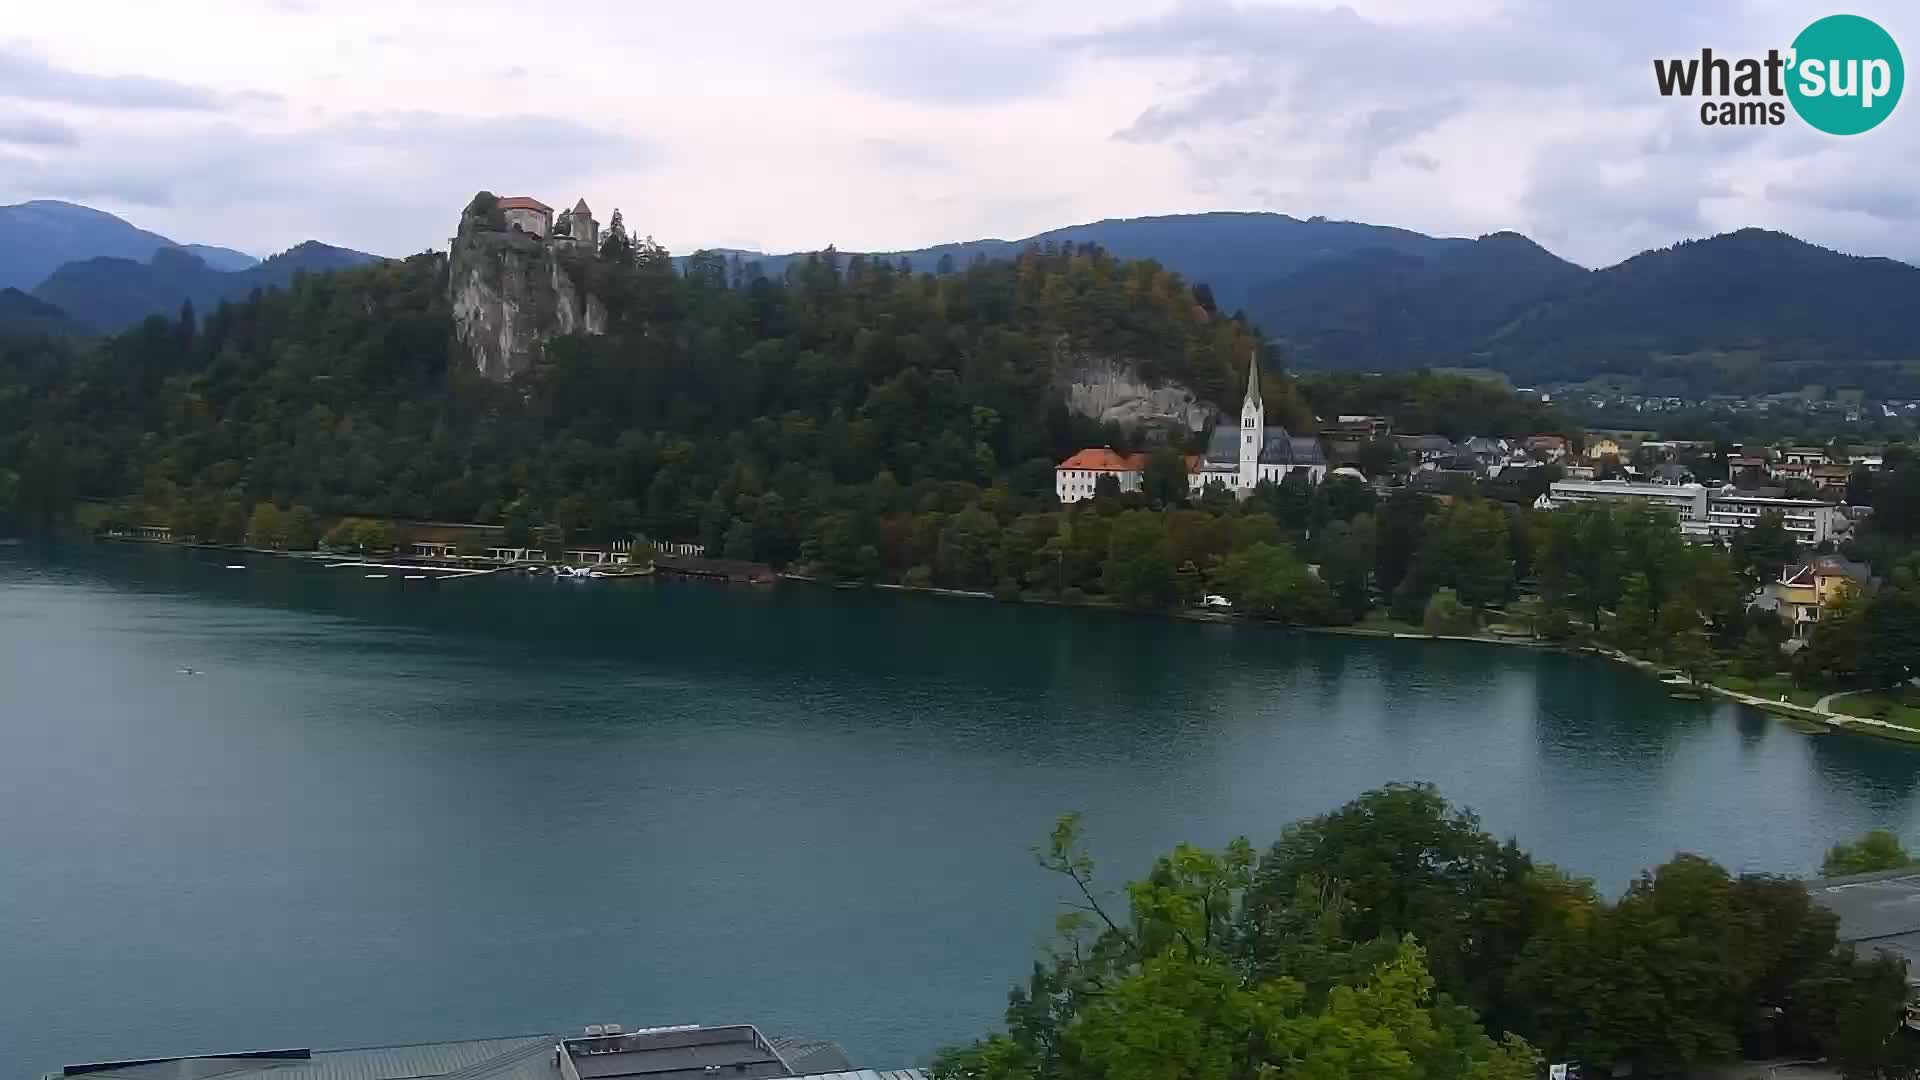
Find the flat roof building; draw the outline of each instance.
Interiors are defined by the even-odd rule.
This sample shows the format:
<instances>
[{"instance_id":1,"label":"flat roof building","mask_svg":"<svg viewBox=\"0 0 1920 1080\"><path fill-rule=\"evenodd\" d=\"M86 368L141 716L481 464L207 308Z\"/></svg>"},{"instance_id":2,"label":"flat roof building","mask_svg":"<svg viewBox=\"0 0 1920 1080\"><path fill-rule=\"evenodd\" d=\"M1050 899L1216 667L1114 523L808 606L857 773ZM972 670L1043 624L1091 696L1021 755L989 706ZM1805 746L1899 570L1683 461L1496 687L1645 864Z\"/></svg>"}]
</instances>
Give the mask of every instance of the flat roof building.
<instances>
[{"instance_id":1,"label":"flat roof building","mask_svg":"<svg viewBox=\"0 0 1920 1080\"><path fill-rule=\"evenodd\" d=\"M96 1080L362 1080L709 1080L715 1077L761 1080L927 1080L923 1070L854 1070L838 1046L821 1040L765 1038L754 1025L687 1025L626 1031L618 1024L593 1025L579 1035L533 1034L500 1038L327 1050L292 1049L140 1059L69 1065L46 1080L84 1076Z\"/></svg>"},{"instance_id":2,"label":"flat roof building","mask_svg":"<svg viewBox=\"0 0 1920 1080\"><path fill-rule=\"evenodd\" d=\"M1707 524L1709 500L1707 489L1700 484L1660 484L1589 480L1562 480L1550 484L1549 500L1553 506L1601 500L1642 502L1676 513L1681 533L1694 539L1708 536Z\"/></svg>"}]
</instances>

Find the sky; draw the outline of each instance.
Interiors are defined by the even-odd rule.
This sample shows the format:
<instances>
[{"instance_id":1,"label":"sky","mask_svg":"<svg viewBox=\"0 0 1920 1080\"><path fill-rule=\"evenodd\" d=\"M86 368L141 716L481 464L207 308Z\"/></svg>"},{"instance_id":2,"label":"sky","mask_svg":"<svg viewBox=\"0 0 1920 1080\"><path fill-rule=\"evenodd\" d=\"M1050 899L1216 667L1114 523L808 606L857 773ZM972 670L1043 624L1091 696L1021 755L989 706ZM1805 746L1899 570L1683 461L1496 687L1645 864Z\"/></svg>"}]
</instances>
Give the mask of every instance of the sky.
<instances>
[{"instance_id":1,"label":"sky","mask_svg":"<svg viewBox=\"0 0 1920 1080\"><path fill-rule=\"evenodd\" d=\"M1868 16L1920 52L1920 3L1860 0L1843 9L1785 0L1357 0L1344 4L1199 0L968 0L681 3L575 1L557 7L486 0L169 0L165 3L15 0L0 28L0 203L55 197L98 207L176 239L269 254L310 238L391 256L443 246L474 191L534 196L559 209L584 196L603 223L617 206L631 230L672 248L897 250L982 237L1011 238L1096 219L1237 208L1357 220L1452 236L1517 229L1570 260L1597 267L1673 242L1749 226L1779 229L1843 251L1920 261L1920 193L1907 166L1920 158L1920 101L1905 103L1871 133L1835 138L1805 126L1705 128L1694 104L1655 92L1652 59L1784 49L1808 22L1841 9Z\"/></svg>"}]
</instances>

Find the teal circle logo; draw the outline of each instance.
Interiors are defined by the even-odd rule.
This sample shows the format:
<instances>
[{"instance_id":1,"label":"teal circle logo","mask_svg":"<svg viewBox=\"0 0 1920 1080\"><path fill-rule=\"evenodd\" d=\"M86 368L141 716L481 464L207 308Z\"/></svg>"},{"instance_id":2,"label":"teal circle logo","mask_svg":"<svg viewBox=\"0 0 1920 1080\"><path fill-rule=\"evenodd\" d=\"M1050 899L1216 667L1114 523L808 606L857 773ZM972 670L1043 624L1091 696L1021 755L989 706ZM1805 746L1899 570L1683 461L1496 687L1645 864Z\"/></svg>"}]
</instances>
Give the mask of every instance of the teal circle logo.
<instances>
[{"instance_id":1,"label":"teal circle logo","mask_svg":"<svg viewBox=\"0 0 1920 1080\"><path fill-rule=\"evenodd\" d=\"M1842 14L1821 18L1807 27L1794 39L1792 68L1787 91L1794 110L1811 126L1830 135L1854 135L1873 129L1891 113L1900 98L1904 82L1902 55L1892 37L1874 21L1856 15Z\"/></svg>"}]
</instances>

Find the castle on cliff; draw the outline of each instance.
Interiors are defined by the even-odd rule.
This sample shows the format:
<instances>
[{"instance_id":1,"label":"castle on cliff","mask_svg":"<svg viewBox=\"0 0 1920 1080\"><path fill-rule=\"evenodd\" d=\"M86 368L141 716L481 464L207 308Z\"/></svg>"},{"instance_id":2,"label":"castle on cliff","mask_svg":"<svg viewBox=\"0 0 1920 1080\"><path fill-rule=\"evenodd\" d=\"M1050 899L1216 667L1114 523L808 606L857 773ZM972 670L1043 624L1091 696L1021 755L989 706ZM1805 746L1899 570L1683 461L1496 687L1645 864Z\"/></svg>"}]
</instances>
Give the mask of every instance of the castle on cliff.
<instances>
[{"instance_id":1,"label":"castle on cliff","mask_svg":"<svg viewBox=\"0 0 1920 1080\"><path fill-rule=\"evenodd\" d=\"M597 250L599 239L599 226L584 199L579 199L571 210L561 211L556 220L553 209L535 198L524 196L512 196L497 198L497 206L504 216L508 231L518 231L549 242L558 247L584 246L591 250Z\"/></svg>"},{"instance_id":2,"label":"castle on cliff","mask_svg":"<svg viewBox=\"0 0 1920 1080\"><path fill-rule=\"evenodd\" d=\"M600 227L583 198L557 216L549 206L530 196L497 197L483 190L469 202L448 250L448 286L457 336L483 377L505 381L529 369L550 338L574 334L597 335L606 331L607 314L604 302L590 290L591 268L599 256ZM616 209L611 229L620 234L620 215Z\"/></svg>"}]
</instances>

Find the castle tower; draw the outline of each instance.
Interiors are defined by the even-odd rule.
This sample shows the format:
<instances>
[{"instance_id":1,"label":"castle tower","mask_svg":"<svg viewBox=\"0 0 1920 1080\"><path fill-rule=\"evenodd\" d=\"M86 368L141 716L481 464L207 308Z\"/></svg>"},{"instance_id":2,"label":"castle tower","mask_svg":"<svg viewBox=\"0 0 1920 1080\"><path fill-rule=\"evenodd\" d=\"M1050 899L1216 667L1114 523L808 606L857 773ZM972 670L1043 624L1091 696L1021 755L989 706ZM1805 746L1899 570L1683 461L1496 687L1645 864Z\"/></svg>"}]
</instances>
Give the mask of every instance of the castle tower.
<instances>
[{"instance_id":1,"label":"castle tower","mask_svg":"<svg viewBox=\"0 0 1920 1080\"><path fill-rule=\"evenodd\" d=\"M599 227L583 197L570 212L568 218L571 229L571 235L574 240L597 247L599 239Z\"/></svg>"},{"instance_id":2,"label":"castle tower","mask_svg":"<svg viewBox=\"0 0 1920 1080\"><path fill-rule=\"evenodd\" d=\"M1256 348L1250 356L1248 382L1241 413L1241 436L1239 448L1239 486L1242 491L1250 491L1258 481L1258 463L1265 436L1264 409L1260 388Z\"/></svg>"}]
</instances>

